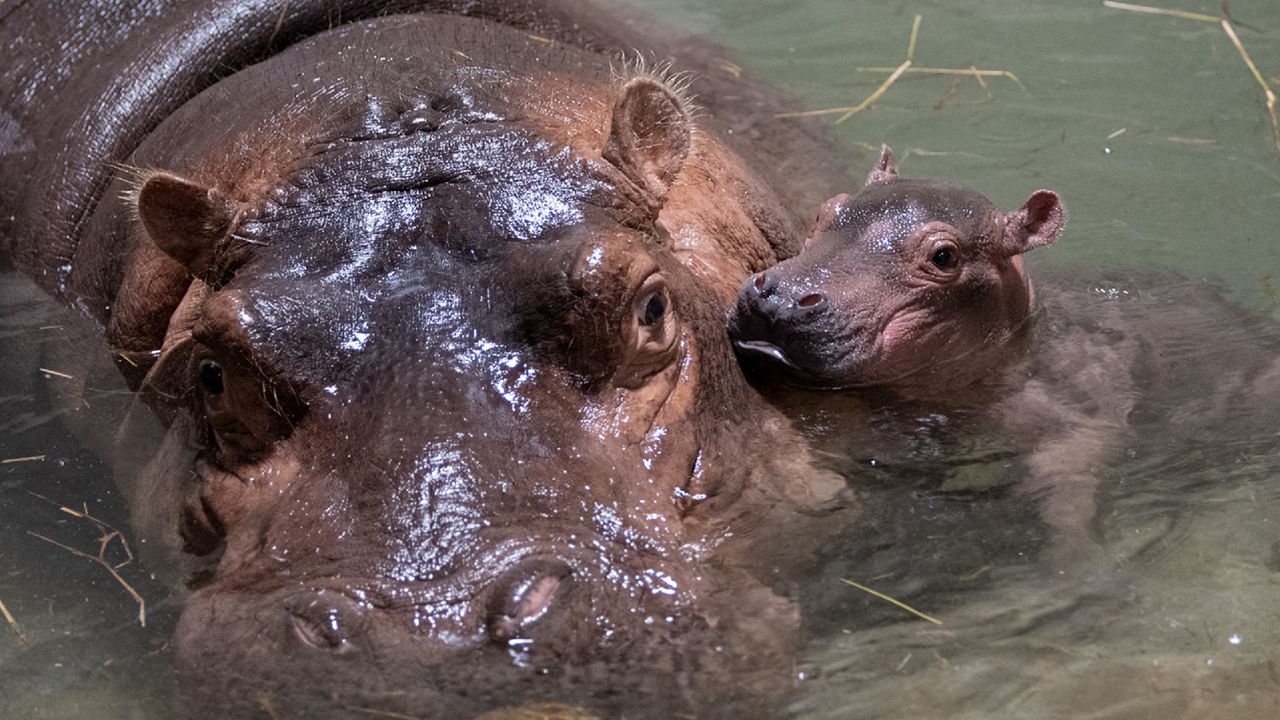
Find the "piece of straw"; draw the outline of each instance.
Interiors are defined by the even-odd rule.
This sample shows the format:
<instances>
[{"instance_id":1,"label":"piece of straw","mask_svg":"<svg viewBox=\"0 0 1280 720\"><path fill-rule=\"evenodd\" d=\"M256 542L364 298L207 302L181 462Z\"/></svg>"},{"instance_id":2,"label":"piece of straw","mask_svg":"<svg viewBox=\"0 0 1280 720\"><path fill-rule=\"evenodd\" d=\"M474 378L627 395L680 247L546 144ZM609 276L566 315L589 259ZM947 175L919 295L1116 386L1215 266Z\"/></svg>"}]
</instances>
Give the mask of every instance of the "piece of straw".
<instances>
[{"instance_id":1,"label":"piece of straw","mask_svg":"<svg viewBox=\"0 0 1280 720\"><path fill-rule=\"evenodd\" d=\"M1026 88L1013 72L1004 70L982 69L973 67L965 68L940 68L934 67L912 66L905 71L906 74L921 74L954 75L982 77L1004 77L1014 82L1021 89L1026 93ZM898 68L877 66L855 67L855 72L876 73L895 72Z\"/></svg>"},{"instance_id":2,"label":"piece of straw","mask_svg":"<svg viewBox=\"0 0 1280 720\"><path fill-rule=\"evenodd\" d=\"M354 712L377 717L391 718L395 720L419 720L418 717L390 711L347 705L342 706L347 710Z\"/></svg>"},{"instance_id":3,"label":"piece of straw","mask_svg":"<svg viewBox=\"0 0 1280 720\"><path fill-rule=\"evenodd\" d=\"M850 108L835 121L835 124L842 124L855 114L864 110L869 107L891 87L911 65L912 60L906 60L866 99L858 105Z\"/></svg>"},{"instance_id":4,"label":"piece of straw","mask_svg":"<svg viewBox=\"0 0 1280 720\"><path fill-rule=\"evenodd\" d=\"M7 622L17 635L20 641L25 645L30 645L29 640L22 627L16 620L2 600L0 603L0 612Z\"/></svg>"},{"instance_id":5,"label":"piece of straw","mask_svg":"<svg viewBox=\"0 0 1280 720\"><path fill-rule=\"evenodd\" d=\"M42 461L46 459L46 455L38 455L17 457L0 460L0 464L6 464L26 462Z\"/></svg>"},{"instance_id":6,"label":"piece of straw","mask_svg":"<svg viewBox=\"0 0 1280 720\"><path fill-rule=\"evenodd\" d=\"M146 623L145 600L117 571L134 561L134 556L124 535L114 527L89 513L86 503L82 503L82 510L77 510L60 504L47 497L31 491L26 491L31 495L57 507L60 511L93 524L100 533L98 554L94 556L30 530L27 533L43 541L61 548L75 555L92 561L103 567L134 600L138 606L138 620L141 626L145 627ZM114 565L106 559L107 551L113 541L118 541L126 556L126 560Z\"/></svg>"},{"instance_id":7,"label":"piece of straw","mask_svg":"<svg viewBox=\"0 0 1280 720\"><path fill-rule=\"evenodd\" d=\"M1217 17L1204 14L1119 2L1115 0L1103 0L1103 6L1133 12L1163 15L1202 22L1219 24L1238 51L1253 77L1263 90L1266 107L1271 125L1274 147L1280 155L1280 119L1277 115L1277 96L1255 64L1236 33L1229 17L1229 4L1223 1L1223 12L1226 17Z\"/></svg>"},{"instance_id":8,"label":"piece of straw","mask_svg":"<svg viewBox=\"0 0 1280 720\"><path fill-rule=\"evenodd\" d=\"M841 578L842 582L848 585L891 603L925 620L937 625L943 625L941 621L910 606L898 600L849 579Z\"/></svg>"},{"instance_id":9,"label":"piece of straw","mask_svg":"<svg viewBox=\"0 0 1280 720\"><path fill-rule=\"evenodd\" d=\"M1212 23L1218 22L1220 18L1213 16L1198 13L1120 2L1113 0L1103 0L1103 5L1115 9L1138 13L1155 14Z\"/></svg>"},{"instance_id":10,"label":"piece of straw","mask_svg":"<svg viewBox=\"0 0 1280 720\"><path fill-rule=\"evenodd\" d=\"M912 64L920 27L922 20L922 15L916 14L914 18L907 49L907 57L873 93L861 103L855 106L796 112L779 113L775 117L807 117L843 113L834 123L841 124L857 113L869 107L893 85Z\"/></svg>"},{"instance_id":11,"label":"piece of straw","mask_svg":"<svg viewBox=\"0 0 1280 720\"><path fill-rule=\"evenodd\" d=\"M780 113L774 117L810 117L841 113L835 124L841 124L854 115L868 108L877 100L905 73L970 76L974 77L991 98L993 93L983 77L1004 77L1011 80L1026 93L1026 88L1014 73L1003 70L981 69L971 65L966 68L939 68L914 66L914 54L922 21L922 15L915 15L904 62L894 67L855 67L856 72L890 73L889 77L864 101L855 106L828 108L816 110ZM937 106L945 105L945 100Z\"/></svg>"},{"instance_id":12,"label":"piece of straw","mask_svg":"<svg viewBox=\"0 0 1280 720\"><path fill-rule=\"evenodd\" d=\"M1274 144L1278 154L1280 152L1280 124L1277 117L1277 96L1271 89L1249 55L1229 21L1222 18L1221 26L1237 49L1251 73L1263 91L1272 128Z\"/></svg>"}]
</instances>

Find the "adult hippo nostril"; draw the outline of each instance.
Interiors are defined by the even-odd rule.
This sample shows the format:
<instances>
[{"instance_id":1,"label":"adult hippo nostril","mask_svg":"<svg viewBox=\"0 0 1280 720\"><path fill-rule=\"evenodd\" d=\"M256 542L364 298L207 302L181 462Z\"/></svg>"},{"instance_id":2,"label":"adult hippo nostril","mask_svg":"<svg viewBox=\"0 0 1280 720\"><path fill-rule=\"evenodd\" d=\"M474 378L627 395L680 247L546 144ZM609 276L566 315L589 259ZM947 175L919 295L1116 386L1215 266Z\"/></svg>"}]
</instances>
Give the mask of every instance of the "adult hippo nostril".
<instances>
[{"instance_id":1,"label":"adult hippo nostril","mask_svg":"<svg viewBox=\"0 0 1280 720\"><path fill-rule=\"evenodd\" d=\"M499 644L511 644L527 633L528 628L542 619L568 590L572 569L567 563L557 559L538 558L526 562L507 572L496 584L496 591L490 602L490 611L486 623L490 639Z\"/></svg>"},{"instance_id":2,"label":"adult hippo nostril","mask_svg":"<svg viewBox=\"0 0 1280 720\"><path fill-rule=\"evenodd\" d=\"M361 623L361 611L352 599L340 593L332 591L321 591L310 598L298 600L287 605L289 634L292 639L307 648L343 654L356 650L355 640Z\"/></svg>"}]
</instances>

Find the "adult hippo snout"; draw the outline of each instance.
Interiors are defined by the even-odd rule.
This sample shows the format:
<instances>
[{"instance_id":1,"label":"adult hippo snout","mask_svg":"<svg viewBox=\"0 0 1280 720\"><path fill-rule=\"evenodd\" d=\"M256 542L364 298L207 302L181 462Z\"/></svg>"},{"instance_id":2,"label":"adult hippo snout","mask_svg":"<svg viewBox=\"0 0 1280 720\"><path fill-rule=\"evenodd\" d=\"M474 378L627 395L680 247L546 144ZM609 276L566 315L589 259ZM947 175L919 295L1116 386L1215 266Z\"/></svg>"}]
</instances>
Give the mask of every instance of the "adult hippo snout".
<instances>
[{"instance_id":1,"label":"adult hippo snout","mask_svg":"<svg viewBox=\"0 0 1280 720\"><path fill-rule=\"evenodd\" d=\"M457 652L495 646L525 662L549 664L611 656L651 622L677 616L698 594L698 580L682 559L688 542L677 492L698 493L695 469L711 428L692 413L698 402L716 401L699 380L706 353L698 334L716 331L714 307L686 270L642 234L621 228L605 235L572 227L537 245L499 248L476 260L424 242L415 250L400 247L375 261L416 268L350 284L326 280L352 270L344 261L318 272L314 247L262 256L204 302L185 361L166 358L152 375L159 386L171 361L181 366L174 380L196 385L191 430L211 436L197 466L199 495L187 523L192 535L221 534L225 545L214 580L191 598L178 643L194 667L209 667L211 654L242 670L246 654L271 658L274 644L283 649L413 656L415 666L440 664ZM519 266L523 281L511 282L508 270ZM258 222L286 232L265 215Z\"/></svg>"},{"instance_id":2,"label":"adult hippo snout","mask_svg":"<svg viewBox=\"0 0 1280 720\"><path fill-rule=\"evenodd\" d=\"M696 619L689 614L691 593L659 562L640 573L596 550L563 547L556 553L543 546L503 556L510 548L499 543L483 562L438 579L407 582L348 577L317 578L314 586L301 578L274 591L256 584L252 589L212 586L193 594L184 610L175 641L186 667L221 677L247 676L299 682L298 667L281 674L291 658L300 658L313 667L335 661L361 663L361 672L377 672L382 683L403 688L439 682L446 668L472 663L499 677L505 665L514 672L553 669L589 661L628 659L623 649L638 640L635 628L660 622L672 634ZM634 588L651 597L636 604L626 603Z\"/></svg>"},{"instance_id":3,"label":"adult hippo snout","mask_svg":"<svg viewBox=\"0 0 1280 720\"><path fill-rule=\"evenodd\" d=\"M732 367L718 308L689 272L650 238L622 227L604 234L573 226L535 245L512 244L475 259L427 244L380 259L417 269L352 286L304 274L305 285L259 292L263 277L282 278L316 256L302 248L258 258L260 274L243 270L204 304L182 372L200 395L174 424L213 436L204 449L186 526L191 537L218 536L221 553L211 577L186 602L175 642L184 666L205 676L251 681L279 698L317 678L346 692L393 687L409 708L432 702L478 710L496 703L493 697L458 697L477 680L498 697L518 697L539 671L610 667L609 688L696 667L704 681L757 683L741 664L785 678L784 648L795 616L763 586L754 594L704 562L716 547L717 519L706 510L735 498L754 469L734 464L737 446L765 428L747 422L726 430L696 412L704 403L731 408L739 380L704 372ZM718 598L727 586L737 586L734 610L770 626L772 635L736 632ZM280 423L254 417L286 410ZM152 374L159 385L174 357ZM211 421L221 413L238 413L240 420ZM207 383L210 367L219 367L220 382ZM520 267L522 282L509 281L512 267Z\"/></svg>"}]
</instances>

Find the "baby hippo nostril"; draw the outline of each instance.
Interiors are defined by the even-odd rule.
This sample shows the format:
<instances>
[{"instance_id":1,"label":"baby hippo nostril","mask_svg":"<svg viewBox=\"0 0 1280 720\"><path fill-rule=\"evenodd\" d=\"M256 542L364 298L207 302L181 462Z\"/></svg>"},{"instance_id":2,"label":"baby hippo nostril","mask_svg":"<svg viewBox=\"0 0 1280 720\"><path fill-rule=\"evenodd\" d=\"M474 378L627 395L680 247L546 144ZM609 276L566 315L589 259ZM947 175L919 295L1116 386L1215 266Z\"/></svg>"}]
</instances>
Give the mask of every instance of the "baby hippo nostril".
<instances>
[{"instance_id":1,"label":"baby hippo nostril","mask_svg":"<svg viewBox=\"0 0 1280 720\"><path fill-rule=\"evenodd\" d=\"M762 271L753 276L751 283L751 287L760 298L766 298L772 295L778 284L777 278L766 273L768 272Z\"/></svg>"},{"instance_id":2,"label":"baby hippo nostril","mask_svg":"<svg viewBox=\"0 0 1280 720\"><path fill-rule=\"evenodd\" d=\"M488 633L494 642L507 643L525 634L526 627L545 616L573 571L568 565L558 560L538 559L515 568L499 581L497 593L493 598L487 624Z\"/></svg>"},{"instance_id":3,"label":"baby hippo nostril","mask_svg":"<svg viewBox=\"0 0 1280 720\"><path fill-rule=\"evenodd\" d=\"M798 306L802 308L809 309L815 308L825 303L826 299L825 296L819 293L813 293L803 296L798 302Z\"/></svg>"}]
</instances>

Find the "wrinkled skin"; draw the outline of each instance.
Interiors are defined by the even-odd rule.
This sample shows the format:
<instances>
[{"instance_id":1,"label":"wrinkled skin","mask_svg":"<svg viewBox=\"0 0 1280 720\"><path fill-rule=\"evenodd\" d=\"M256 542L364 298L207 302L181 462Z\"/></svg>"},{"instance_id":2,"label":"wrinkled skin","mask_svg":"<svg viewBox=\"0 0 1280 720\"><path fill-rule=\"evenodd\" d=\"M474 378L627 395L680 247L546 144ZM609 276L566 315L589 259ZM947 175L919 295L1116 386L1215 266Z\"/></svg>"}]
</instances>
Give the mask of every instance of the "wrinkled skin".
<instances>
[{"instance_id":1,"label":"wrinkled skin","mask_svg":"<svg viewBox=\"0 0 1280 720\"><path fill-rule=\"evenodd\" d=\"M1063 227L1064 211L1056 194L1040 189L1014 212L1002 213L976 191L946 183L900 179L887 146L860 193L834 197L823 208L803 253L745 281L730 327L736 348L759 381L848 391L823 395L773 390L777 400L826 451L899 474L935 492L985 492L1010 487L1041 499L1053 565L1065 571L1102 551L1088 535L1101 479L1141 423L1157 424L1159 438L1196 437L1228 408L1276 398L1280 334L1275 326L1184 282L1124 280L1109 291L1096 279L1067 278L1037 299L1020 255L1055 240ZM1149 418L1150 407L1181 406L1174 417ZM1231 358L1202 359L1223 347L1233 347ZM1222 335L1206 338L1205 327Z\"/></svg>"},{"instance_id":2,"label":"wrinkled skin","mask_svg":"<svg viewBox=\"0 0 1280 720\"><path fill-rule=\"evenodd\" d=\"M668 690L672 682L706 697L775 693L789 684L796 609L761 580L809 548L788 539L818 526L800 512L829 508L837 486L808 467L804 447L741 377L723 329L724 308L743 274L765 268L792 244L794 219L740 156L693 122L685 99L665 81L612 60L487 20L421 14L353 23L312 37L193 96L147 133L97 201L5 185L3 198L27 218L48 211L53 227L21 226L10 237L18 264L104 325L115 369L88 358L62 358L82 378L122 371L141 400L116 405L124 420L103 420L111 399L77 416L105 441L152 563L191 585L175 640L179 656L200 675L294 697L275 706L306 713L308 697L377 699L378 709L450 708L461 712L559 692L536 671L590 683L603 707L630 688L663 688L647 713L667 717L694 699ZM93 176L67 181L92 195ZM707 177L731 187L708 196ZM61 230L66 238L42 247L41 237Z\"/></svg>"}]
</instances>

